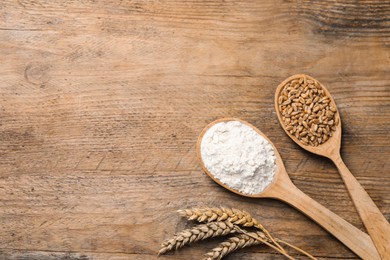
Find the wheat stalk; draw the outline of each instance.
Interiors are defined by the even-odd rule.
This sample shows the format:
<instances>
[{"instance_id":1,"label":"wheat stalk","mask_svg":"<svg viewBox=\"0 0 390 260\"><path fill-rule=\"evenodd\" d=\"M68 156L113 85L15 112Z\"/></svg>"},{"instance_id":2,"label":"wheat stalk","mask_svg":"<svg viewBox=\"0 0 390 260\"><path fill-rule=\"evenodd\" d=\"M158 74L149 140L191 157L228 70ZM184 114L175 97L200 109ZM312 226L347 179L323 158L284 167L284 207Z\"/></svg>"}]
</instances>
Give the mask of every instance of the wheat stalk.
<instances>
[{"instance_id":1,"label":"wheat stalk","mask_svg":"<svg viewBox=\"0 0 390 260\"><path fill-rule=\"evenodd\" d=\"M277 251L278 251L283 255L289 259L293 260L295 258L293 258L285 251L281 251L280 248L278 248L269 243L270 242L266 240L261 237L255 236L253 234L242 229L237 226L235 226L235 229L239 232L248 236L259 241L261 243L263 243L276 250ZM309 253L285 241L278 239L276 239L278 242L288 246L293 249L305 255L311 259L313 260L317 260L316 258Z\"/></svg>"},{"instance_id":2,"label":"wheat stalk","mask_svg":"<svg viewBox=\"0 0 390 260\"><path fill-rule=\"evenodd\" d=\"M189 220L195 220L199 222L225 221L229 221L233 224L245 227L254 227L260 229L271 241L271 243L275 244L282 252L286 253L283 247L279 245L265 228L261 225L259 221L252 217L250 213L236 209L224 208L225 207L215 208L204 207L202 208L195 208L180 210L177 211L181 216L185 217Z\"/></svg>"},{"instance_id":3,"label":"wheat stalk","mask_svg":"<svg viewBox=\"0 0 390 260\"><path fill-rule=\"evenodd\" d=\"M227 235L231 233L235 233L236 231L233 224L227 221L223 222L224 221L215 222L197 225L190 229L186 229L174 235L174 237L162 243L161 248L159 252L159 255L167 252L173 250L177 250L185 245L212 237L221 236Z\"/></svg>"},{"instance_id":4,"label":"wheat stalk","mask_svg":"<svg viewBox=\"0 0 390 260\"><path fill-rule=\"evenodd\" d=\"M204 260L217 260L221 259L225 256L236 250L251 246L258 245L263 243L258 240L245 234L241 234L236 236L228 238L227 241L225 241L221 243L215 248L211 251L205 254L205 256L206 256ZM266 237L264 233L260 232L253 233L252 231L251 235L257 237L261 239L266 239Z\"/></svg>"},{"instance_id":5,"label":"wheat stalk","mask_svg":"<svg viewBox=\"0 0 390 260\"><path fill-rule=\"evenodd\" d=\"M302 253L308 257L313 260L317 260L316 258L309 253L289 243L279 239L277 241L280 243L284 244L297 251L301 253Z\"/></svg>"},{"instance_id":6,"label":"wheat stalk","mask_svg":"<svg viewBox=\"0 0 390 260\"><path fill-rule=\"evenodd\" d=\"M287 258L291 260L294 260L294 258L289 255L278 243L277 245L279 246L277 247L270 243L265 239L260 238L251 234L251 233L244 230L237 226L235 226L235 229L239 232L248 236L259 241L259 242L263 243L277 251L283 255ZM271 241L275 243L275 241L273 240Z\"/></svg>"}]
</instances>

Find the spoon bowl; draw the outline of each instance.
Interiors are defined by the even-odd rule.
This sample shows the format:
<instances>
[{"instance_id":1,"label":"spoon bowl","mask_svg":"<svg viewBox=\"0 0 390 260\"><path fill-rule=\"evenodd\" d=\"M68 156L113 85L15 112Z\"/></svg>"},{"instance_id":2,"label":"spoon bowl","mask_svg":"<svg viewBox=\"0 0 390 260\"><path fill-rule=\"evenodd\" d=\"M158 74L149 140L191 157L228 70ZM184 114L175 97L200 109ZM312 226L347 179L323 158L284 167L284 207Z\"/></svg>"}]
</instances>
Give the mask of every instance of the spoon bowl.
<instances>
[{"instance_id":1,"label":"spoon bowl","mask_svg":"<svg viewBox=\"0 0 390 260\"><path fill-rule=\"evenodd\" d=\"M197 141L196 147L198 160L203 170L210 178L223 187L239 195L254 198L274 198L286 202L300 211L315 221L326 230L332 234L359 256L364 259L380 259L372 242L369 236L352 225L340 217L309 197L295 186L290 179L286 171L281 157L273 143L259 130L254 126L242 120L234 118L223 118L209 124L201 133ZM255 194L246 194L230 187L215 177L213 173L206 167L202 157L201 149L203 137L210 128L216 124L231 121L237 121L250 127L270 143L274 151L276 168L273 180L261 193Z\"/></svg>"},{"instance_id":2,"label":"spoon bowl","mask_svg":"<svg viewBox=\"0 0 390 260\"><path fill-rule=\"evenodd\" d=\"M294 142L304 149L315 154L326 157L332 160L336 166L344 182L352 200L356 208L382 259L390 259L390 227L389 223L372 200L368 194L352 174L343 161L340 154L341 140L341 133L342 133L340 116L336 104L327 88L315 79L307 75L301 74L297 74L286 79L277 87L275 95L275 107L279 122L286 133ZM285 125L280 111L279 110L279 99L285 86L291 81L300 79L302 78L316 82L317 82L326 95L331 101L332 106L336 109L336 113L334 115L337 119L339 121L333 134L327 141L316 146L306 145L301 142L293 135L288 131Z\"/></svg>"},{"instance_id":3,"label":"spoon bowl","mask_svg":"<svg viewBox=\"0 0 390 260\"><path fill-rule=\"evenodd\" d=\"M307 75L302 74L298 74L290 77L286 79L281 83L279 85L276 90L275 95L275 108L277 116L279 121L282 125L283 129L286 133L293 141L304 149L310 152L321 156L328 157L338 154L340 149L342 128L341 125L341 119L338 112L336 104L333 98L327 89L317 80ZM278 99L282 92L285 85L289 82L293 80L299 79L305 77L306 79L318 82L323 89L326 95L330 98L331 102L336 109L335 117L338 117L339 122L336 126L336 130L333 134L333 136L329 138L326 142L321 144L318 146L314 146L306 145L301 142L293 135L287 130L283 123L283 119L278 107Z\"/></svg>"},{"instance_id":4,"label":"spoon bowl","mask_svg":"<svg viewBox=\"0 0 390 260\"><path fill-rule=\"evenodd\" d=\"M267 136L254 126L247 122L236 118L222 118L211 123L205 127L199 136L197 142L197 146L196 146L198 162L199 162L204 172L212 179L218 184L236 194L247 197L256 198L268 198L273 197L274 190L277 183L282 182L291 182L287 174L283 163L280 155L273 144L268 138ZM230 187L221 181L213 175L205 165L202 158L201 153L201 143L205 134L210 128L219 123L224 122L228 122L231 121L237 121L244 124L249 126L266 140L272 147L274 151L275 157L276 167L274 175L273 180L261 193L255 194L250 194L244 193Z\"/></svg>"}]
</instances>

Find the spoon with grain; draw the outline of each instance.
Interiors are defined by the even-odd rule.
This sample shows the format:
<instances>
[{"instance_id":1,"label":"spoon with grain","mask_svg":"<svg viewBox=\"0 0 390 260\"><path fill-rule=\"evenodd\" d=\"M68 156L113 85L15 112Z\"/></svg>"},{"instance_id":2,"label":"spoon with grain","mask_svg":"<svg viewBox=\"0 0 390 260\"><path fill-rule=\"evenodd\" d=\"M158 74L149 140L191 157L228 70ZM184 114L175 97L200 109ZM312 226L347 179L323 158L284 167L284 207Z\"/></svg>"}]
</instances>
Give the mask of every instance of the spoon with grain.
<instances>
[{"instance_id":1,"label":"spoon with grain","mask_svg":"<svg viewBox=\"0 0 390 260\"><path fill-rule=\"evenodd\" d=\"M274 198L286 202L306 215L316 222L359 256L364 259L380 259L374 246L369 236L355 227L351 224L312 199L295 186L290 179L286 171L281 158L277 150L270 140L259 130L252 125L239 119L231 118L224 118L211 123L203 130L198 139L196 149L199 162L202 168L210 178L223 187L237 194L248 197L255 198ZM268 182L264 188L258 190L254 193L248 193L239 188L225 184L230 183L221 178L216 172L212 172L212 168L206 163L210 160L204 152L206 145L207 133L224 124L232 123L242 125L250 129L248 134L262 137L265 144L271 147L274 160L273 175L272 179ZM244 149L238 140L234 146L228 146L223 148L216 156L220 157L225 155L227 149L235 149L234 151ZM237 183L245 180L239 179L240 175L235 177L233 175L231 177L236 178ZM240 154L248 153L246 149L237 153ZM248 185L256 185L256 183L248 183ZM269 172L269 167L265 169Z\"/></svg>"},{"instance_id":2,"label":"spoon with grain","mask_svg":"<svg viewBox=\"0 0 390 260\"><path fill-rule=\"evenodd\" d=\"M330 93L325 87L315 79L307 75L301 74L297 74L286 79L277 87L275 95L275 107L279 121L287 135L296 143L304 149L308 151L331 159L337 167L355 206L382 259L390 259L390 225L368 194L352 174L344 163L340 155L341 137L342 131L340 117L335 103Z\"/></svg>"}]
</instances>

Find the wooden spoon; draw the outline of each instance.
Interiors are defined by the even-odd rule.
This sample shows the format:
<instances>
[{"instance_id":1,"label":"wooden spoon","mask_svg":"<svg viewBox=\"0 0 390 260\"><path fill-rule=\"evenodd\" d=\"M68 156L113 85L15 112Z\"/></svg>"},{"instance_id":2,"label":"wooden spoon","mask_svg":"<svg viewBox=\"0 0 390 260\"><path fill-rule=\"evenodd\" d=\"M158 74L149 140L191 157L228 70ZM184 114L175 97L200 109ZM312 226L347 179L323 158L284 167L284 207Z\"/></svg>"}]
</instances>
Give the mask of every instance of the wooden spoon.
<instances>
[{"instance_id":1,"label":"wooden spoon","mask_svg":"<svg viewBox=\"0 0 390 260\"><path fill-rule=\"evenodd\" d=\"M340 123L336 126L336 130L333 134L326 142L319 145L317 147L303 144L285 128L278 106L278 99L284 86L290 81L304 77L308 80L317 81L331 101L331 104L337 109L336 104L328 90L320 83L315 79L307 75L301 74L297 74L286 79L277 87L275 95L275 107L279 121L288 136L296 143L304 149L308 151L331 159L337 167L355 206L382 259L390 259L390 226L388 222L367 193L352 174L344 163L340 155L341 137L342 130L341 127L341 122L338 111L337 111L335 115L338 119Z\"/></svg>"},{"instance_id":2,"label":"wooden spoon","mask_svg":"<svg viewBox=\"0 0 390 260\"><path fill-rule=\"evenodd\" d=\"M231 118L224 118L213 122L206 127L199 136L197 143L197 156L201 166L208 176L221 186L237 194L248 197L255 198L274 198L288 203L315 221L321 226L333 235L359 256L364 259L380 259L374 246L369 236L352 225L340 217L312 199L296 187L289 178L281 158L277 150L270 140L259 130L252 125L239 119ZM276 162L276 169L273 181L264 191L258 194L249 195L240 192L226 185L216 178L206 167L203 161L201 153L201 142L204 135L211 127L219 122L238 121L249 126L268 141L272 145L275 152Z\"/></svg>"}]
</instances>

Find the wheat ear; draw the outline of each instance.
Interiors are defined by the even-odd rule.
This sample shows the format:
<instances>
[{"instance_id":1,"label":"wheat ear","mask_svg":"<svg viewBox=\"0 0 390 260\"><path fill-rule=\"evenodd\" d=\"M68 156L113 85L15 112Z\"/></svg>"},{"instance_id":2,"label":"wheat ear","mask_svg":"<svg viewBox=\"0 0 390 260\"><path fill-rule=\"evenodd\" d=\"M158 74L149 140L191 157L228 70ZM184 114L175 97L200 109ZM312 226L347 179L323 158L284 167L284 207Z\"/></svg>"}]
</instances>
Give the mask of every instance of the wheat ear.
<instances>
[{"instance_id":1,"label":"wheat ear","mask_svg":"<svg viewBox=\"0 0 390 260\"><path fill-rule=\"evenodd\" d=\"M283 247L279 245L266 229L262 226L260 222L254 218L253 218L251 214L247 212L232 208L233 209L225 208L226 207L214 208L204 207L202 208L195 208L180 210L177 211L181 216L185 217L189 220L195 220L199 222L225 221L228 221L236 225L239 225L245 227L253 227L257 228L263 232L282 252L286 253Z\"/></svg>"},{"instance_id":2,"label":"wheat ear","mask_svg":"<svg viewBox=\"0 0 390 260\"><path fill-rule=\"evenodd\" d=\"M260 229L265 229L257 220L252 217L250 213L236 209L231 209L222 207L220 208L213 208L205 207L203 208L195 208L180 210L177 211L181 216L185 217L189 220L195 220L199 222L225 221L229 221L233 224L240 225L246 227L256 227Z\"/></svg>"},{"instance_id":3,"label":"wheat ear","mask_svg":"<svg viewBox=\"0 0 390 260\"><path fill-rule=\"evenodd\" d=\"M231 233L235 233L236 231L233 224L227 221L226 222L221 221L215 222L197 225L190 229L186 229L174 235L174 237L162 243L161 248L159 252L159 255L167 252L172 250L176 250L186 245L197 241L206 239L211 237L222 236L227 235Z\"/></svg>"},{"instance_id":4,"label":"wheat ear","mask_svg":"<svg viewBox=\"0 0 390 260\"><path fill-rule=\"evenodd\" d=\"M227 241L225 241L221 243L215 248L211 251L205 254L205 259L203 260L219 260L221 259L225 256L236 250L252 246L261 244L261 242L245 234L241 234L236 236L228 238ZM260 232L255 232L257 233L251 233L253 236L265 239L266 238L264 233Z\"/></svg>"}]
</instances>

